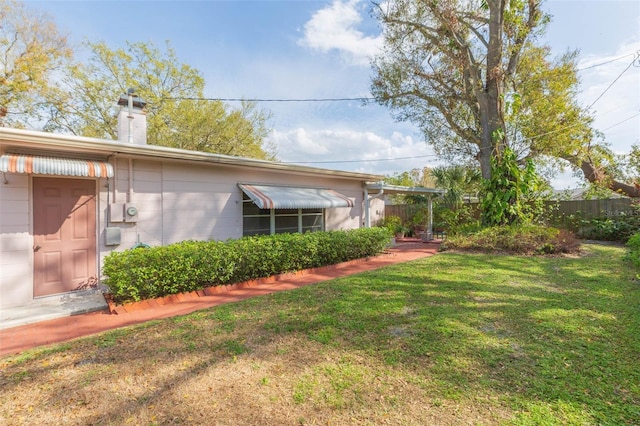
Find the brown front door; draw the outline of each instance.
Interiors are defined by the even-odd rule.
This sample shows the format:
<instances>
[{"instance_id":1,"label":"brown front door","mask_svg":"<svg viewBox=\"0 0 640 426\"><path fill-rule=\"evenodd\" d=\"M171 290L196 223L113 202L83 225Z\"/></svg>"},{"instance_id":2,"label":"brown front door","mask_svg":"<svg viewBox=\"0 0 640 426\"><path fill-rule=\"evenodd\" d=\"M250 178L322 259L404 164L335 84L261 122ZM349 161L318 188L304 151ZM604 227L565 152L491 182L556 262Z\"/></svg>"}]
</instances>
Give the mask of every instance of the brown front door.
<instances>
[{"instance_id":1,"label":"brown front door","mask_svg":"<svg viewBox=\"0 0 640 426\"><path fill-rule=\"evenodd\" d=\"M33 177L34 238L34 297L67 292L86 288L95 282L96 270L96 185L94 180L48 178Z\"/></svg>"}]
</instances>

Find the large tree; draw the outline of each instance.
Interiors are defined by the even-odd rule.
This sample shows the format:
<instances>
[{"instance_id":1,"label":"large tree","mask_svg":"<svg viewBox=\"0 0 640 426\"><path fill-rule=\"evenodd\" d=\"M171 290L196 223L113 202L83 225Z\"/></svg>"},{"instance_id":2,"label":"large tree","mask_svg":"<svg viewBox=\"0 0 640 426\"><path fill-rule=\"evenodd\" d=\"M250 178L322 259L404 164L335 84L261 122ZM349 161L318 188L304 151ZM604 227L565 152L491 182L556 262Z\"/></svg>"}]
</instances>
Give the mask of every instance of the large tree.
<instances>
[{"instance_id":1,"label":"large tree","mask_svg":"<svg viewBox=\"0 0 640 426\"><path fill-rule=\"evenodd\" d=\"M576 52L570 52L551 60L549 47L535 45L549 18L541 9L541 0L392 0L377 5L375 9L384 31L385 49L374 61L373 94L379 102L390 107L398 119L412 121L423 131L426 141L443 157L466 163L471 159L478 160L483 178L490 179L492 159L500 159L505 148L512 148L523 165L528 158L558 165L567 164L584 172L585 177L591 181L602 180L610 153L604 145L596 143L596 134L591 128L592 117L577 102Z\"/></svg>"},{"instance_id":2,"label":"large tree","mask_svg":"<svg viewBox=\"0 0 640 426\"><path fill-rule=\"evenodd\" d=\"M269 115L257 108L254 102L242 102L240 108L229 111L221 101L196 100L188 99L167 102L163 108L162 114L165 118L150 129L150 139L156 144L192 150L253 158L268 159L275 159L275 148L267 144L266 140L269 130L266 125Z\"/></svg>"},{"instance_id":3,"label":"large tree","mask_svg":"<svg viewBox=\"0 0 640 426\"><path fill-rule=\"evenodd\" d=\"M65 36L61 34L51 19L44 14L27 8L19 2L4 0L0 2L0 125L19 127L24 126L30 121L39 119L45 105L59 97L60 93L54 80L55 75L62 65L72 55Z\"/></svg>"},{"instance_id":4,"label":"large tree","mask_svg":"<svg viewBox=\"0 0 640 426\"><path fill-rule=\"evenodd\" d=\"M205 82L199 71L179 61L169 42L163 51L152 44L130 43L123 49L111 49L104 43L86 43L89 55L84 63L75 62L72 50L51 19L47 15L26 7L21 2L0 0L0 125L5 126L39 128L101 138L116 138L117 120L116 101L132 87L147 102L149 143L195 150L265 159L275 159L275 149L266 143L268 115L253 103L244 101L237 109L218 101L202 101Z\"/></svg>"},{"instance_id":5,"label":"large tree","mask_svg":"<svg viewBox=\"0 0 640 426\"><path fill-rule=\"evenodd\" d=\"M46 130L60 130L87 136L116 138L116 101L130 88L134 88L137 95L147 102L148 143L185 149L265 159L275 159L274 150L264 143L268 130L266 125L269 115L256 108L255 104L246 102L234 110L219 100L203 100L204 79L199 71L188 65L180 63L175 52L167 41L164 51L150 43L128 43L125 49L112 49L104 43L88 43L91 55L86 63L70 65L63 82L68 92L67 101L62 105L56 105L46 126Z\"/></svg>"}]
</instances>

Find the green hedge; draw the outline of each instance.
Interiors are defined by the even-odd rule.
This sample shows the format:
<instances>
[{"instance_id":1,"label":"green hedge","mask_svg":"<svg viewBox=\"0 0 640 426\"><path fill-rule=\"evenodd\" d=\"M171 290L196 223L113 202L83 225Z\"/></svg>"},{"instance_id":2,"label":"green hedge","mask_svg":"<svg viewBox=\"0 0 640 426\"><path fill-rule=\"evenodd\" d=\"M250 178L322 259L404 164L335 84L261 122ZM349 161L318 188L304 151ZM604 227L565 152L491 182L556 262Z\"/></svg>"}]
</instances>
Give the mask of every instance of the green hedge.
<instances>
[{"instance_id":1,"label":"green hedge","mask_svg":"<svg viewBox=\"0 0 640 426\"><path fill-rule=\"evenodd\" d=\"M106 277L105 282L116 302L136 301L202 289L211 286L238 282L316 267L329 265L380 254L389 243L390 235L386 229L381 228L357 229L358 230L320 232L301 234L280 234L269 236L256 236L223 242L215 241L187 241L166 246L130 250L110 253L104 260L103 272Z\"/></svg>"}]
</instances>

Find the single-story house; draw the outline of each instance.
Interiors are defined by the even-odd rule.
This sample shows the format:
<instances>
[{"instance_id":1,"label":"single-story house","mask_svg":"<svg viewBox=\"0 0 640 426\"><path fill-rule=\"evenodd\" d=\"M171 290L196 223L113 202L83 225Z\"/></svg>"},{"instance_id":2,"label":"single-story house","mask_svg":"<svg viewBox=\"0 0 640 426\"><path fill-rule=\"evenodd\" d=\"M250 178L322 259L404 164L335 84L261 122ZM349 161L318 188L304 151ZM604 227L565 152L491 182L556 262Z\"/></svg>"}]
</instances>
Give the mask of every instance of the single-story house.
<instances>
[{"instance_id":1,"label":"single-story house","mask_svg":"<svg viewBox=\"0 0 640 426\"><path fill-rule=\"evenodd\" d=\"M384 216L384 203L380 195L385 189L380 175L331 170L147 145L144 103L130 97L129 102L121 102L117 141L7 128L0 128L0 309L24 305L36 298L67 293L95 286L99 282L102 259L114 250L125 250L142 245L157 246L187 240L224 240L248 235L325 230L352 229L374 224Z\"/></svg>"}]
</instances>

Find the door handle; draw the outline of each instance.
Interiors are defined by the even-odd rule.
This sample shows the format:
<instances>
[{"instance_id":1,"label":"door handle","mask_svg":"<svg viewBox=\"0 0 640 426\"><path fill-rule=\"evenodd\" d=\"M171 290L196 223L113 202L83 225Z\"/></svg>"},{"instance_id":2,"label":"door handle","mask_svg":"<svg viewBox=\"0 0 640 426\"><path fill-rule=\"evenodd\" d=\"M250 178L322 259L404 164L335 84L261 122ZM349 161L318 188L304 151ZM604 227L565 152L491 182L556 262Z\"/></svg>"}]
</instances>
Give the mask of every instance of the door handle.
<instances>
[{"instance_id":1,"label":"door handle","mask_svg":"<svg viewBox=\"0 0 640 426\"><path fill-rule=\"evenodd\" d=\"M34 246L34 252L35 252L39 251L42 247L39 245Z\"/></svg>"}]
</instances>

